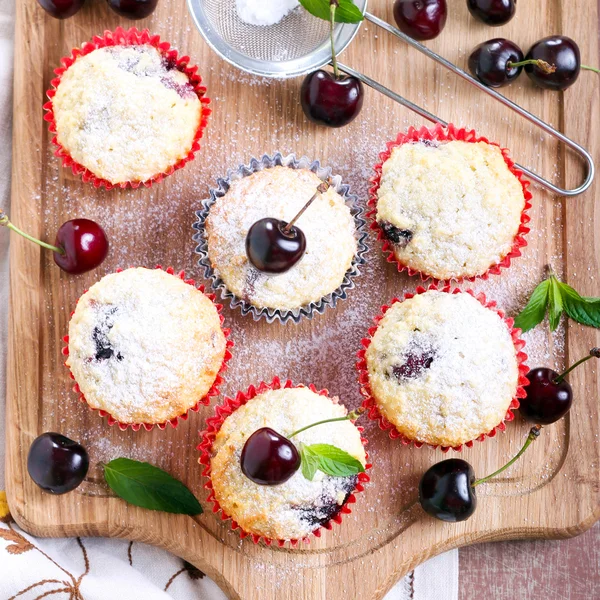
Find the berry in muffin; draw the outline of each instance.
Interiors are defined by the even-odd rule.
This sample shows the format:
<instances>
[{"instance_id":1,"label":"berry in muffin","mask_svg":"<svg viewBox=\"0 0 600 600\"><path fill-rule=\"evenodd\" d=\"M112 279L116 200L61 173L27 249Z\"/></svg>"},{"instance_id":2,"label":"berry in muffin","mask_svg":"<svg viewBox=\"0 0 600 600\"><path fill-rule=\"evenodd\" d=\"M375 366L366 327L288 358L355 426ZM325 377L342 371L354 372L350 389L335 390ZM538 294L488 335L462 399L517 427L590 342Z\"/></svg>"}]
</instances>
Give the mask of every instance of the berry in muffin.
<instances>
[{"instance_id":1,"label":"berry in muffin","mask_svg":"<svg viewBox=\"0 0 600 600\"><path fill-rule=\"evenodd\" d=\"M204 398L213 385L223 362L226 350L226 339L221 327L220 315L211 300L193 286L159 269L133 268L105 276L81 296L69 325L69 352L66 364L70 369L86 401L92 408L105 411L121 424L162 424L184 414Z\"/></svg>"},{"instance_id":2,"label":"berry in muffin","mask_svg":"<svg viewBox=\"0 0 600 600\"><path fill-rule=\"evenodd\" d=\"M441 142L422 140L411 143L405 143L393 148L390 157L384 162L377 197L376 219L398 262L408 268L439 280L467 278L482 275L492 266L501 262L511 251L520 228L522 215L526 202L522 184L509 168L499 147L482 141L475 143L460 141Z\"/></svg>"},{"instance_id":3,"label":"berry in muffin","mask_svg":"<svg viewBox=\"0 0 600 600\"><path fill-rule=\"evenodd\" d=\"M485 307L469 293L453 293L431 290L393 304L381 319L365 353L369 389L378 410L405 438L413 441L446 447L457 447L490 432L503 421L513 400L517 396L519 381L519 362L509 326L495 311Z\"/></svg>"}]
</instances>

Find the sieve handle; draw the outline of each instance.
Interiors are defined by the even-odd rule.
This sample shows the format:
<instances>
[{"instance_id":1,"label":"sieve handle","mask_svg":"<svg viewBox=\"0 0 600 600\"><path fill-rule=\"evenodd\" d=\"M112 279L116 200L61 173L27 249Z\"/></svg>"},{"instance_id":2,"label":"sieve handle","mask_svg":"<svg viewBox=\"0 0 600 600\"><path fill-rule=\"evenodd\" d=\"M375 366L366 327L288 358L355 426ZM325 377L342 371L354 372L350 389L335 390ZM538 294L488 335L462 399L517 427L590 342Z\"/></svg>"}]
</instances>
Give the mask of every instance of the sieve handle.
<instances>
[{"instance_id":1,"label":"sieve handle","mask_svg":"<svg viewBox=\"0 0 600 600\"><path fill-rule=\"evenodd\" d=\"M418 42L407 36L395 27L369 13L365 13L365 17L374 24L393 34L435 61L486 93L495 99L522 116L530 122L569 147L587 163L587 173L584 181L579 187L572 189L564 189L559 187L527 168L517 164L516 166L535 182L555 193L564 196L575 196L581 194L589 188L594 178L595 170L593 159L587 150L548 124L493 89L486 86L452 63ZM394 92L370 78L344 65L338 63L338 67L347 74L351 75L426 119L432 122L447 125L445 121Z\"/></svg>"}]
</instances>

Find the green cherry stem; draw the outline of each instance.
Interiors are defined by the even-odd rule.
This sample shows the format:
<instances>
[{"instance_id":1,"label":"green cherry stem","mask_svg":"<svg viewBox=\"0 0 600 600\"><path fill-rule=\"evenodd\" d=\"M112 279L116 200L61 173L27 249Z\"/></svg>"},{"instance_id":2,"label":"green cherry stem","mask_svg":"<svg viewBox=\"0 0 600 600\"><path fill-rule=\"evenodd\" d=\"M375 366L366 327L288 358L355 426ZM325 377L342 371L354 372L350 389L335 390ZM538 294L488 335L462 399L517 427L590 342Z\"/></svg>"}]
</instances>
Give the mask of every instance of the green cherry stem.
<instances>
[{"instance_id":1,"label":"green cherry stem","mask_svg":"<svg viewBox=\"0 0 600 600\"><path fill-rule=\"evenodd\" d=\"M347 414L346 416L342 417L328 419L316 422L299 429L286 437L290 439L300 433L310 428L323 424L332 422L345 421L349 420L353 421L359 418L366 410L361 407Z\"/></svg>"},{"instance_id":2,"label":"green cherry stem","mask_svg":"<svg viewBox=\"0 0 600 600\"><path fill-rule=\"evenodd\" d=\"M515 62L509 61L506 66L509 68L519 67L529 65L534 65L538 67L541 71L547 74L555 73L556 69L556 65L552 65L545 61L540 59L528 59L523 61Z\"/></svg>"},{"instance_id":3,"label":"green cherry stem","mask_svg":"<svg viewBox=\"0 0 600 600\"><path fill-rule=\"evenodd\" d=\"M65 254L65 250L47 243L39 240L26 233L15 226L9 219L5 212L0 208L0 226L4 226L20 235L29 240L45 248L53 251L63 255Z\"/></svg>"},{"instance_id":4,"label":"green cherry stem","mask_svg":"<svg viewBox=\"0 0 600 600\"><path fill-rule=\"evenodd\" d=\"M600 358L600 348L592 348L589 353L589 355L579 360L569 367L554 380L554 383L557 384L561 383L567 374L573 370L578 366L593 357Z\"/></svg>"},{"instance_id":5,"label":"green cherry stem","mask_svg":"<svg viewBox=\"0 0 600 600\"><path fill-rule=\"evenodd\" d=\"M487 476L477 480L471 485L473 487L486 482L501 473L517 461L527 449L532 442L539 436L542 426L540 425L535 425L530 431L528 436L523 446L520 450L511 460L498 470Z\"/></svg>"},{"instance_id":6,"label":"green cherry stem","mask_svg":"<svg viewBox=\"0 0 600 600\"><path fill-rule=\"evenodd\" d=\"M582 69L592 71L596 73L600 74L600 69L590 66L581 64L580 67Z\"/></svg>"},{"instance_id":7,"label":"green cherry stem","mask_svg":"<svg viewBox=\"0 0 600 600\"><path fill-rule=\"evenodd\" d=\"M336 10L339 5L338 0L330 0L330 38L332 57L332 62L334 73L335 78L338 79L339 77L339 71L337 63L337 59L335 50L334 37L335 18L335 14Z\"/></svg>"}]
</instances>

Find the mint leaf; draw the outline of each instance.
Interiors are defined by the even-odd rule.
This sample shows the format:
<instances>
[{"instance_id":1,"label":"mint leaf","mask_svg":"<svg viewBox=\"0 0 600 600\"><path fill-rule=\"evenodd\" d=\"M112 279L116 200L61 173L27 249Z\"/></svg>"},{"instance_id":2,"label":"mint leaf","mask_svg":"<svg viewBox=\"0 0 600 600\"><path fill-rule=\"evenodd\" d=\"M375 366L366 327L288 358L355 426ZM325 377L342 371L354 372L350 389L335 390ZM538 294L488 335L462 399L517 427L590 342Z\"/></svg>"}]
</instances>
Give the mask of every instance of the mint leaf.
<instances>
[{"instance_id":1,"label":"mint leaf","mask_svg":"<svg viewBox=\"0 0 600 600\"><path fill-rule=\"evenodd\" d=\"M570 318L582 324L593 327L600 328L600 300L597 298L583 297L573 288L567 284L559 282L559 287L564 308L565 311Z\"/></svg>"},{"instance_id":2,"label":"mint leaf","mask_svg":"<svg viewBox=\"0 0 600 600\"><path fill-rule=\"evenodd\" d=\"M540 323L544 318L548 302L549 284L549 280L544 280L535 288L525 308L519 313L515 319L514 326L520 329L524 332L528 331Z\"/></svg>"},{"instance_id":3,"label":"mint leaf","mask_svg":"<svg viewBox=\"0 0 600 600\"><path fill-rule=\"evenodd\" d=\"M338 5L335 12L335 21L341 23L357 23L362 21L364 17L359 8L350 0L338 0ZM328 21L330 20L330 0L299 0L304 9L314 16L322 19Z\"/></svg>"},{"instance_id":4,"label":"mint leaf","mask_svg":"<svg viewBox=\"0 0 600 600\"><path fill-rule=\"evenodd\" d=\"M311 481L314 474L313 468L316 463L316 468L328 475L336 477L344 477L354 475L360 472L364 472L364 468L361 462L345 451L335 446L327 444L302 445L303 454L302 459L304 462L304 457L308 457L310 464L307 468L307 472L312 473L312 477L308 477ZM303 474L306 476L303 461Z\"/></svg>"},{"instance_id":5,"label":"mint leaf","mask_svg":"<svg viewBox=\"0 0 600 600\"><path fill-rule=\"evenodd\" d=\"M131 504L152 510L193 516L202 513L202 508L197 499L185 485L161 469L146 462L141 462L126 458L117 458L104 465L104 477L110 488L121 498Z\"/></svg>"},{"instance_id":6,"label":"mint leaf","mask_svg":"<svg viewBox=\"0 0 600 600\"><path fill-rule=\"evenodd\" d=\"M553 332L557 328L563 311L563 304L560 286L560 283L554 275L551 275L548 280L549 281L548 302L548 311L550 328Z\"/></svg>"},{"instance_id":7,"label":"mint leaf","mask_svg":"<svg viewBox=\"0 0 600 600\"><path fill-rule=\"evenodd\" d=\"M319 461L318 456L311 452L310 447L302 444L300 448L301 466L303 475L307 480L312 481L316 472L319 468Z\"/></svg>"}]
</instances>

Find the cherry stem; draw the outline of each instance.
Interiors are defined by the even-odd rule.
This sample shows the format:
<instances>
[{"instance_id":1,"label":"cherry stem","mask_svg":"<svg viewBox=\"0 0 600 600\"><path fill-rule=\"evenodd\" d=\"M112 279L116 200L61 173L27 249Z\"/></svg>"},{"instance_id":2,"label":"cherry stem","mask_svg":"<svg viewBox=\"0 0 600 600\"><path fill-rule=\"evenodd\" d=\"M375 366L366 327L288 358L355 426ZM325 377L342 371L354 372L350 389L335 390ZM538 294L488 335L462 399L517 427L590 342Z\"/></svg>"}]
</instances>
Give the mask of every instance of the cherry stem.
<instances>
[{"instance_id":1,"label":"cherry stem","mask_svg":"<svg viewBox=\"0 0 600 600\"><path fill-rule=\"evenodd\" d=\"M329 187L329 183L322 182L318 187L315 193L302 208L296 215L282 230L284 234L289 234L291 230L295 223L320 194L325 193Z\"/></svg>"},{"instance_id":2,"label":"cherry stem","mask_svg":"<svg viewBox=\"0 0 600 600\"><path fill-rule=\"evenodd\" d=\"M347 414L346 416L342 417L328 419L316 422L306 426L298 430L287 436L288 439L290 439L296 435L310 428L323 424L332 422L343 421L349 420L354 421L360 417L365 411L364 407L359 407L359 408Z\"/></svg>"},{"instance_id":3,"label":"cherry stem","mask_svg":"<svg viewBox=\"0 0 600 600\"><path fill-rule=\"evenodd\" d=\"M527 449L532 442L539 436L542 426L540 425L535 425L530 431L528 436L523 446L520 450L511 460L498 470L483 478L477 480L471 485L474 487L482 483L484 483L496 476L505 470L518 460Z\"/></svg>"},{"instance_id":4,"label":"cherry stem","mask_svg":"<svg viewBox=\"0 0 600 600\"><path fill-rule=\"evenodd\" d=\"M510 61L506 64L508 68L520 67L521 66L532 65L537 66L540 70L546 74L550 74L556 72L556 66L552 65L545 61L540 59L528 59L523 61L515 62Z\"/></svg>"},{"instance_id":5,"label":"cherry stem","mask_svg":"<svg viewBox=\"0 0 600 600\"><path fill-rule=\"evenodd\" d=\"M600 74L600 69L591 66L585 65L581 64L583 65L580 65L580 68L585 70L589 70L594 72Z\"/></svg>"},{"instance_id":6,"label":"cherry stem","mask_svg":"<svg viewBox=\"0 0 600 600\"><path fill-rule=\"evenodd\" d=\"M15 226L9 219L5 212L0 208L0 226L4 226L13 231L17 233L27 239L45 248L53 251L63 255L65 254L65 250L47 243L39 240L26 233Z\"/></svg>"},{"instance_id":7,"label":"cherry stem","mask_svg":"<svg viewBox=\"0 0 600 600\"><path fill-rule=\"evenodd\" d=\"M593 357L600 358L600 348L591 348L589 355L583 358L576 362L568 368L556 378L553 382L554 384L558 384L562 382L567 374L581 364Z\"/></svg>"},{"instance_id":8,"label":"cherry stem","mask_svg":"<svg viewBox=\"0 0 600 600\"><path fill-rule=\"evenodd\" d=\"M332 57L332 62L334 73L335 78L338 79L339 77L339 71L337 63L337 59L335 50L334 37L335 17L335 13L337 8L339 4L338 0L330 0L330 38Z\"/></svg>"}]
</instances>

